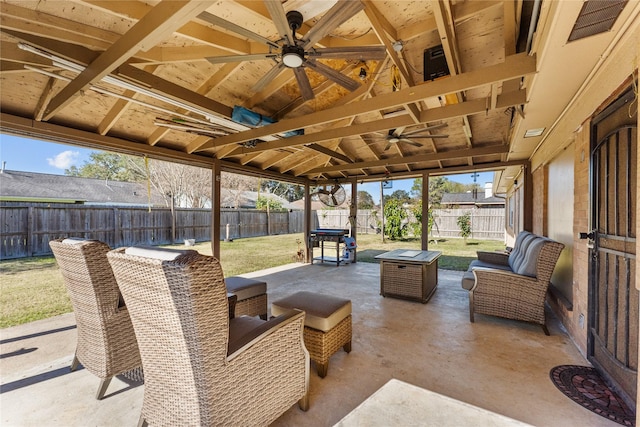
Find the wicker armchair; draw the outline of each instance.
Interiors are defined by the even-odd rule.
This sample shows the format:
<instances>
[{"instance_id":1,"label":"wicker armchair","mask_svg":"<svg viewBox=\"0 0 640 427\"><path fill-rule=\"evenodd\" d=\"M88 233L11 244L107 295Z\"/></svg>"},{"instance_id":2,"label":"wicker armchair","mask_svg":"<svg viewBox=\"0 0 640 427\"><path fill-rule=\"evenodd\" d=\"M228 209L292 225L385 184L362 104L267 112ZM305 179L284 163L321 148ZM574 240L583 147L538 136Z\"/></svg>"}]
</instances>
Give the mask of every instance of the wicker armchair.
<instances>
[{"instance_id":1,"label":"wicker armchair","mask_svg":"<svg viewBox=\"0 0 640 427\"><path fill-rule=\"evenodd\" d=\"M139 344L145 372L145 388L140 425L268 425L297 402L304 411L308 406L309 356L303 341L304 311L294 310L268 321L246 316L229 319L226 289L222 269L217 259L191 250L176 251L164 249L130 248L111 251L107 255L130 312Z\"/></svg>"},{"instance_id":2,"label":"wicker armchair","mask_svg":"<svg viewBox=\"0 0 640 427\"><path fill-rule=\"evenodd\" d=\"M472 262L468 272L463 277L462 286L469 291L470 322L474 322L474 313L484 314L540 324L545 334L550 335L546 326L544 306L547 291L554 268L564 245L558 242L526 232L519 235L513 250L510 254L494 252L478 252L478 260Z\"/></svg>"},{"instance_id":3,"label":"wicker armchair","mask_svg":"<svg viewBox=\"0 0 640 427\"><path fill-rule=\"evenodd\" d=\"M77 327L77 347L71 367L72 372L81 363L87 370L102 379L96 396L98 400L102 399L113 376L125 373L131 373L130 378L139 380L141 373L141 360L136 339L127 309L122 302L117 284L106 256L110 249L108 245L100 241L75 239L57 239L49 243L60 269L74 309Z\"/></svg>"}]
</instances>

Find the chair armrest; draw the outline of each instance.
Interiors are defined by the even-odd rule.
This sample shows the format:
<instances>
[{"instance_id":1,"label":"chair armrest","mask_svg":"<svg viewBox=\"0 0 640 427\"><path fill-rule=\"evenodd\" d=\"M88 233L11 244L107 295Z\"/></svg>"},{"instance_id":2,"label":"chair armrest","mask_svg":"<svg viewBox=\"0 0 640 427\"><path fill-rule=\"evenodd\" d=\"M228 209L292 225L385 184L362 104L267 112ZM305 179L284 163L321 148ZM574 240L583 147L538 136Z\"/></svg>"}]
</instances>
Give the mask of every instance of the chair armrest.
<instances>
[{"instance_id":1,"label":"chair armrest","mask_svg":"<svg viewBox=\"0 0 640 427\"><path fill-rule=\"evenodd\" d=\"M506 289L523 288L525 292L530 292L544 286L546 291L546 285L542 284L537 278L518 274L504 270L479 267L473 269L473 273L475 278L475 283L471 291L474 291L478 288Z\"/></svg>"},{"instance_id":2,"label":"chair armrest","mask_svg":"<svg viewBox=\"0 0 640 427\"><path fill-rule=\"evenodd\" d=\"M500 252L482 251L477 251L477 257L479 261L495 264L502 265L509 265L508 261L509 255L505 253Z\"/></svg>"},{"instance_id":3,"label":"chair armrest","mask_svg":"<svg viewBox=\"0 0 640 427\"><path fill-rule=\"evenodd\" d=\"M269 320L228 344L228 361L232 360L256 343L264 339L286 325L296 321L300 321L300 339L302 339L302 334L301 332L304 321L305 312L297 309L292 309L275 318Z\"/></svg>"}]
</instances>

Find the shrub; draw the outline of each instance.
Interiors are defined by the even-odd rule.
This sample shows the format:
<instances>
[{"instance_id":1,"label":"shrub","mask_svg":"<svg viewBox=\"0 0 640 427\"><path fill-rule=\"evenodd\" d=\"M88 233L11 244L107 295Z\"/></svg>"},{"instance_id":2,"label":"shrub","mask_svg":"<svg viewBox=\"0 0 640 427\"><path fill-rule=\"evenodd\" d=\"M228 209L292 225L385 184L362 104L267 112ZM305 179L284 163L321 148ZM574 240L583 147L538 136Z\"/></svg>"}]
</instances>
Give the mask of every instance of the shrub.
<instances>
[{"instance_id":1,"label":"shrub","mask_svg":"<svg viewBox=\"0 0 640 427\"><path fill-rule=\"evenodd\" d=\"M467 214L462 215L457 218L457 224L460 229L460 234L464 239L466 245L467 243L467 239L471 234L471 218L470 213L465 213Z\"/></svg>"},{"instance_id":2,"label":"shrub","mask_svg":"<svg viewBox=\"0 0 640 427\"><path fill-rule=\"evenodd\" d=\"M400 201L393 199L387 201L384 207L385 226L384 230L386 235L393 240L400 239L407 236L407 232L406 225L403 221L407 219L407 214Z\"/></svg>"}]
</instances>

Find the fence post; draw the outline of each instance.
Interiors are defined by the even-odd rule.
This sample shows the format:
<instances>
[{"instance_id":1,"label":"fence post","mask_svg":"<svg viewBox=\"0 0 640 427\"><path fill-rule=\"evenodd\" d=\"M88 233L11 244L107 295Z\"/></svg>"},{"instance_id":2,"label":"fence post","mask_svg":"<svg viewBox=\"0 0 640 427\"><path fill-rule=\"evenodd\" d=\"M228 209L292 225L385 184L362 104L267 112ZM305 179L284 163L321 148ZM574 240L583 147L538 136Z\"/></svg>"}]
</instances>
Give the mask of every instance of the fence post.
<instances>
[{"instance_id":1,"label":"fence post","mask_svg":"<svg viewBox=\"0 0 640 427\"><path fill-rule=\"evenodd\" d=\"M34 213L34 207L29 205L28 210L28 220L26 250L30 257L34 256L34 245L33 241L34 237L34 226L35 222Z\"/></svg>"},{"instance_id":2,"label":"fence post","mask_svg":"<svg viewBox=\"0 0 640 427\"><path fill-rule=\"evenodd\" d=\"M120 229L119 212L117 207L113 207L113 218L114 224L113 228L114 232L113 241L114 247L119 247L124 246L121 241L122 240L120 236Z\"/></svg>"}]
</instances>

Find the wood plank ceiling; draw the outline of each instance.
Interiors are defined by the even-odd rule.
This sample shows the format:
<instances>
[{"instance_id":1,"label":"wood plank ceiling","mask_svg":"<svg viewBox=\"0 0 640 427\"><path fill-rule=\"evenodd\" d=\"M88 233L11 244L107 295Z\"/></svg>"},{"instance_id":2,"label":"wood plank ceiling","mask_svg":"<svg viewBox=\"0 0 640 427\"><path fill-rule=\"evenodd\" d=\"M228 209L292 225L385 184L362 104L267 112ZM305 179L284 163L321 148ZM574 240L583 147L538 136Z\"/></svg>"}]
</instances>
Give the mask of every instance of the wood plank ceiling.
<instances>
[{"instance_id":1,"label":"wood plank ceiling","mask_svg":"<svg viewBox=\"0 0 640 427\"><path fill-rule=\"evenodd\" d=\"M1 3L0 39L1 131L98 148L135 153L206 166L216 157L226 169L270 176L296 182L356 179L364 180L500 168L511 164L507 159L512 119L527 99L520 79L536 71L536 58L517 51L523 17L522 1L405 1L340 0L190 1L8 0ZM303 14L303 23L294 36L306 41L303 68L289 68L280 62L283 36L290 32L284 13L295 10ZM424 52L442 44L450 76L424 82ZM263 120L257 125L232 121L234 107L244 107ZM377 54L312 55L327 48L345 52L354 47L370 49ZM389 138L390 131L398 135L433 135L410 142ZM255 55L246 61L222 61L216 56Z\"/></svg>"}]
</instances>

